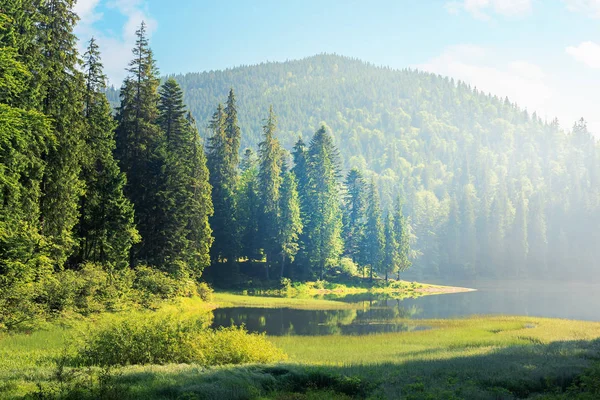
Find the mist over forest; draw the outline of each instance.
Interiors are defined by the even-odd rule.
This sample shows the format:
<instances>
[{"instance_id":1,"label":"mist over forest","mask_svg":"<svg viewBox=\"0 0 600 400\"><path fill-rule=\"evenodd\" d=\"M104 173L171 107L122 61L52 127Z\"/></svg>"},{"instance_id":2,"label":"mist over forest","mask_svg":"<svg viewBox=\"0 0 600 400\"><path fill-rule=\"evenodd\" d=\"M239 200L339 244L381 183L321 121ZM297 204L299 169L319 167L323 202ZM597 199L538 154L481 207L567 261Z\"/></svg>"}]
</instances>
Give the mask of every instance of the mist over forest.
<instances>
[{"instance_id":1,"label":"mist over forest","mask_svg":"<svg viewBox=\"0 0 600 400\"><path fill-rule=\"evenodd\" d=\"M236 89L241 137L240 152L256 147L262 137L262 127L269 105L273 105L278 121L278 135L283 147L291 151L299 137L307 141L323 123L329 128L340 153L344 173L353 168L363 171L367 181L374 180L379 188L383 210L391 206L397 193L401 193L412 230L413 266L411 272L418 275L463 278L488 277L585 280L598 274L597 267L600 214L600 161L597 141L583 119L574 121L545 120L505 98L499 98L451 78L412 70L396 70L337 55L322 54L300 60L245 66L224 70L171 76L182 86L185 102L196 119L200 134L205 138L211 135L208 126L214 107L232 87ZM112 105L118 105L118 90L111 88L106 93Z\"/></svg>"}]
</instances>

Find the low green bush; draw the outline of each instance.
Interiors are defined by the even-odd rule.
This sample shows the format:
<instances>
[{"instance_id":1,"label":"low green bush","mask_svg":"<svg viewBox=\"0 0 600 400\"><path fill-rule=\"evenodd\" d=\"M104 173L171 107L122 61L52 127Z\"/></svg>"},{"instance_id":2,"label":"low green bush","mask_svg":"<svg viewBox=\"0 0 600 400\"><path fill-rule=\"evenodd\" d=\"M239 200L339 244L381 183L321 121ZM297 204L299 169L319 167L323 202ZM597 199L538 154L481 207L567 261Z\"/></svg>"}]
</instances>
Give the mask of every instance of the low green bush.
<instances>
[{"instance_id":1,"label":"low green bush","mask_svg":"<svg viewBox=\"0 0 600 400\"><path fill-rule=\"evenodd\" d=\"M206 282L202 282L197 285L197 292L199 297L204 301L209 302L213 300L213 297L214 291Z\"/></svg>"},{"instance_id":2,"label":"low green bush","mask_svg":"<svg viewBox=\"0 0 600 400\"><path fill-rule=\"evenodd\" d=\"M85 340L75 359L77 364L93 366L182 363L194 363L206 366L257 362L266 363L285 359L286 355L267 340L264 335L250 334L242 327L235 327L212 330L207 328L209 317L179 318L172 316L160 318L143 316L116 322L93 333Z\"/></svg>"}]
</instances>

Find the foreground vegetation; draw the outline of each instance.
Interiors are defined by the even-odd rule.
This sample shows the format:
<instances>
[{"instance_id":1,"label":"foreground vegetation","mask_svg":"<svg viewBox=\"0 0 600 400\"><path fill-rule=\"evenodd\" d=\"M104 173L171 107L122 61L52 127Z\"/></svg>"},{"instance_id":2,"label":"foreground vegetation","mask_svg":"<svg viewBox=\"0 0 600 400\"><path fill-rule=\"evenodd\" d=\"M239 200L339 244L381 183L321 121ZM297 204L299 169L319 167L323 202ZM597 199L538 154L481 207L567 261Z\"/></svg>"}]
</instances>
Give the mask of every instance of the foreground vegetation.
<instances>
[{"instance_id":1,"label":"foreground vegetation","mask_svg":"<svg viewBox=\"0 0 600 400\"><path fill-rule=\"evenodd\" d=\"M296 399L355 398L468 399L475 398L506 399L536 396L552 399L580 397L592 399L599 394L597 382L600 371L593 362L600 350L600 323L524 317L481 317L451 320L421 320L420 324L430 326L432 330L358 336L297 336L269 337L248 334L239 328L208 330L212 309L217 305L237 304L242 296L217 293L214 303L193 299L181 299L161 307L156 311L98 314L82 320L78 317L64 318L39 331L3 336L0 341L0 397L4 399L32 398L69 399ZM277 299L246 296L247 302L255 305L282 304L301 307L345 304L340 302L302 299Z\"/></svg>"}]
</instances>

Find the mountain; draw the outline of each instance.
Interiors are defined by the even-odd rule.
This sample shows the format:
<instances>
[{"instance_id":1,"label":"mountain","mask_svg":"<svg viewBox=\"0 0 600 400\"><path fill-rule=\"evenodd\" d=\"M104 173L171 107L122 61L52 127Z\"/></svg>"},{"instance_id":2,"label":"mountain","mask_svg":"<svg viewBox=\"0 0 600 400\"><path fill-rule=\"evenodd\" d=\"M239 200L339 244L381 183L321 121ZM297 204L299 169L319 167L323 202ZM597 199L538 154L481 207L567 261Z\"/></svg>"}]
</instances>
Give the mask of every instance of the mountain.
<instances>
[{"instance_id":1,"label":"mountain","mask_svg":"<svg viewBox=\"0 0 600 400\"><path fill-rule=\"evenodd\" d=\"M600 155L597 143L581 119L568 133L561 129L557 121L545 121L505 99L483 93L461 81L413 70L395 70L336 55L323 54L300 60L245 66L224 70L173 76L183 88L186 102L197 120L202 135L208 135L206 126L218 103L224 101L230 87L237 95L243 147L255 147L261 138L263 120L272 104L278 119L278 133L284 147L290 150L299 136L308 140L322 123L329 127L342 156L344 170L358 167L379 184L384 208L389 206L399 192L403 195L414 234L415 267L421 274L458 276L583 277L595 272L600 221ZM107 94L114 103L118 99L117 92L113 89Z\"/></svg>"}]
</instances>

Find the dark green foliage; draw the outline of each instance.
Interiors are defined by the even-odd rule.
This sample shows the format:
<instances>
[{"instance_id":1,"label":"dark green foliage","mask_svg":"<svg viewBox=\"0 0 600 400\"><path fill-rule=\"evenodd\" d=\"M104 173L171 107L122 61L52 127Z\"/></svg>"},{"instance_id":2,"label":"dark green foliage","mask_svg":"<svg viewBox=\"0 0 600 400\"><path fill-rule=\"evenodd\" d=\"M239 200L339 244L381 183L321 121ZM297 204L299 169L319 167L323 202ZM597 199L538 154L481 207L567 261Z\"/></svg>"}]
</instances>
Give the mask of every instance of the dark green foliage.
<instances>
[{"instance_id":1,"label":"dark green foliage","mask_svg":"<svg viewBox=\"0 0 600 400\"><path fill-rule=\"evenodd\" d=\"M82 107L83 77L77 66L79 60L76 48L76 37L72 32L78 17L71 11L75 0L48 0L39 4L39 12L42 20L38 27L40 44L39 50L44 56L39 59L40 65L33 67L41 73L36 78L40 79L41 111L51 120L52 130L57 141L50 148L46 159L47 165L42 182L41 223L42 232L46 235L49 241L51 255L56 265L60 267L72 252L76 244L74 229L79 217L79 200L84 191L84 184L80 178L84 123L81 117Z\"/></svg>"},{"instance_id":2,"label":"dark green foliage","mask_svg":"<svg viewBox=\"0 0 600 400\"><path fill-rule=\"evenodd\" d=\"M348 256L355 262L361 263L366 260L362 253L362 249L361 244L364 238L364 233L366 204L366 184L359 169L353 168L348 172L345 182L346 193L344 201L344 217L343 234L345 246L344 253Z\"/></svg>"},{"instance_id":3,"label":"dark green foliage","mask_svg":"<svg viewBox=\"0 0 600 400\"><path fill-rule=\"evenodd\" d=\"M162 129L165 141L161 150L164 158L164 167L161 179L161 191L158 195L157 213L161 216L162 225L158 227L158 238L154 245L157 256L157 266L177 277L200 276L204 268L209 265L209 250L212 243L211 230L207 220L213 213L210 186L208 182L208 174L204 152L200 144L195 122L189 115L186 119L185 106L182 101L182 93L177 83L171 79L161 87L160 92L158 125Z\"/></svg>"},{"instance_id":4,"label":"dark green foliage","mask_svg":"<svg viewBox=\"0 0 600 400\"><path fill-rule=\"evenodd\" d=\"M280 278L284 277L286 262L293 262L299 249L299 239L303 229L303 223L301 218L300 203L295 175L291 172L284 169L283 174L283 180L280 192L280 225L277 240L277 244L280 250L281 259L280 272Z\"/></svg>"},{"instance_id":5,"label":"dark green foliage","mask_svg":"<svg viewBox=\"0 0 600 400\"><path fill-rule=\"evenodd\" d=\"M259 232L261 243L267 258L266 276L269 280L269 268L274 262L275 255L280 249L278 238L279 233L282 222L280 218L280 191L283 179L282 174L283 152L275 135L276 125L276 119L272 107L269 110L269 115L263 128L264 134L264 139L259 145L259 161L258 190L261 199L260 206Z\"/></svg>"},{"instance_id":6,"label":"dark green foliage","mask_svg":"<svg viewBox=\"0 0 600 400\"><path fill-rule=\"evenodd\" d=\"M261 238L259 234L259 225L261 206L261 200L259 196L259 175L258 162L254 153L251 149L247 148L241 163L241 175L239 181L237 192L236 208L237 222L240 227L240 256L248 260L262 260L263 256Z\"/></svg>"},{"instance_id":7,"label":"dark green foliage","mask_svg":"<svg viewBox=\"0 0 600 400\"><path fill-rule=\"evenodd\" d=\"M161 173L165 162L162 150L163 133L157 124L158 112L158 95L157 90L159 83L154 58L147 39L145 26L142 22L140 29L136 32L137 38L133 53L134 58L129 65L129 75L124 81L121 92L121 103L118 109L117 120L116 141L117 145L115 155L127 177L126 194L133 203L135 211L135 223L143 240L134 247L132 260L153 264L160 260L160 248L154 245L159 239L162 214L158 214L159 193L164 187L164 181Z\"/></svg>"},{"instance_id":8,"label":"dark green foliage","mask_svg":"<svg viewBox=\"0 0 600 400\"><path fill-rule=\"evenodd\" d=\"M366 204L364 232L364 236L360 245L362 254L364 253L365 265L369 267L370 278L372 281L374 274L382 272L384 257L385 238L378 190L374 183L370 183L366 200Z\"/></svg>"},{"instance_id":9,"label":"dark green foliage","mask_svg":"<svg viewBox=\"0 0 600 400\"><path fill-rule=\"evenodd\" d=\"M305 210L306 214L302 250L305 254L301 260L308 260L315 274L322 279L327 268L336 265L343 250L343 242L341 237L342 223L342 217L340 207L340 178L339 155L331 136L323 125L315 134L311 140L306 159L307 172L303 195L306 203Z\"/></svg>"},{"instance_id":10,"label":"dark green foliage","mask_svg":"<svg viewBox=\"0 0 600 400\"><path fill-rule=\"evenodd\" d=\"M78 263L88 261L100 263L106 266L121 269L128 265L131 246L138 241L139 237L134 225L133 204L124 196L125 178L112 154L115 149L114 133L115 123L112 117L110 107L104 94L105 88L105 77L102 72L102 67L97 43L92 39L84 56L84 72L86 79L86 89L84 93L84 107L85 140L84 157L82 157L82 178L86 188L85 193L80 200L80 218L77 229L79 240L79 249L73 262Z\"/></svg>"},{"instance_id":11,"label":"dark green foliage","mask_svg":"<svg viewBox=\"0 0 600 400\"><path fill-rule=\"evenodd\" d=\"M214 241L211 251L211 259L214 266L220 262L234 263L239 253L239 227L236 217L236 211L235 192L238 180L237 173L237 164L231 163L238 157L232 155L233 150L237 154L238 149L233 149L226 132L233 130L227 128L228 117L220 104L213 116L209 126L213 135L208 139L207 152L207 164L209 171L210 183L212 187L212 198L214 213L210 220L210 225L213 229Z\"/></svg>"}]
</instances>

